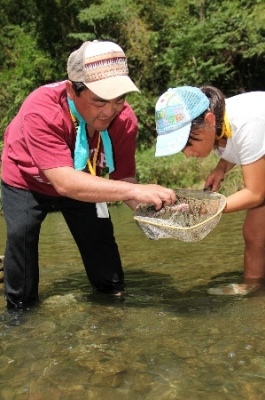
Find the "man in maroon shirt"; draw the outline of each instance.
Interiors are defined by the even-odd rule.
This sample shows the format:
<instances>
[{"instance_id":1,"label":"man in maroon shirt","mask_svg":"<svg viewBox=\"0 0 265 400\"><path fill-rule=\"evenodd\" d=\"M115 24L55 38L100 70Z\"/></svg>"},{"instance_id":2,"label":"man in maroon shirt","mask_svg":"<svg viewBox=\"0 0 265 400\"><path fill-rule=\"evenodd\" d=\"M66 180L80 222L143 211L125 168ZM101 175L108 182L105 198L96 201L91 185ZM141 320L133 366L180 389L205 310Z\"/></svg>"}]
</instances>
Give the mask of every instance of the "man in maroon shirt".
<instances>
[{"instance_id":1,"label":"man in maroon shirt","mask_svg":"<svg viewBox=\"0 0 265 400\"><path fill-rule=\"evenodd\" d=\"M35 90L26 98L19 111L7 128L4 137L4 147L2 157L2 204L7 227L7 239L4 262L4 277L5 295L8 306L19 308L26 306L38 300L39 269L38 260L38 244L41 225L48 212L54 207L61 211L78 247L90 282L94 290L118 296L123 294L125 285L120 257L107 207L106 202L123 201L133 210L138 203L152 203L159 209L163 204L168 205L175 201L175 194L172 190L156 185L138 185L135 176L135 153L137 129L137 120L133 111L125 99L126 93L139 91L129 77L126 58L122 49L116 43L95 41L85 43L70 55L67 64L68 80L43 86ZM103 169L108 169L110 180L100 176Z\"/></svg>"}]
</instances>

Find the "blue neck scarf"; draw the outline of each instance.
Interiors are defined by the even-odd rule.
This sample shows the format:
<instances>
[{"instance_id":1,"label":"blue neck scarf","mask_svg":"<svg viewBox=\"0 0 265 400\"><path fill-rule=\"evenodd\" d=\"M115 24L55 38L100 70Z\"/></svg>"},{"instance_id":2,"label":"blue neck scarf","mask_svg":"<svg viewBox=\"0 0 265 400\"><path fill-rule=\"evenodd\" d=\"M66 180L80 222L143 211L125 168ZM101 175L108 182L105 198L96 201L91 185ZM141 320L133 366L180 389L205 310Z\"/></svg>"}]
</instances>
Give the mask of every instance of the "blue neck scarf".
<instances>
[{"instance_id":1,"label":"blue neck scarf","mask_svg":"<svg viewBox=\"0 0 265 400\"><path fill-rule=\"evenodd\" d=\"M70 111L77 120L78 122L77 134L76 139L74 153L74 168L77 170L82 170L86 167L87 161L89 157L89 145L86 133L86 122L78 112L76 108L73 100L67 99ZM103 130L105 131L100 131L101 140L102 140L106 163L110 173L114 171L114 166L112 146L110 138L107 130Z\"/></svg>"}]
</instances>

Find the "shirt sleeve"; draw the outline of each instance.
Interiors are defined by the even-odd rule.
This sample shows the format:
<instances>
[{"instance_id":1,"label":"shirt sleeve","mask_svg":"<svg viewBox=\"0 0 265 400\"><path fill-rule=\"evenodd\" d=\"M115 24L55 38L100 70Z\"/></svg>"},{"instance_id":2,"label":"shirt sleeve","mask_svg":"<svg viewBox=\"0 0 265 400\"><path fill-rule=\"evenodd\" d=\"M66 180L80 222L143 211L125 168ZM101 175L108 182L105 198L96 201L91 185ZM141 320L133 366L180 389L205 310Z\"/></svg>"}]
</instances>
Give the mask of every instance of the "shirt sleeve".
<instances>
[{"instance_id":1,"label":"shirt sleeve","mask_svg":"<svg viewBox=\"0 0 265 400\"><path fill-rule=\"evenodd\" d=\"M136 147L136 143L138 131L138 122L136 117L131 107L125 102L125 107L117 119L113 123L110 127L109 130L110 137L112 141L113 153L114 157L115 171L110 174L110 178L117 180L126 178L131 177L135 177L136 172L135 157Z\"/></svg>"},{"instance_id":2,"label":"shirt sleeve","mask_svg":"<svg viewBox=\"0 0 265 400\"><path fill-rule=\"evenodd\" d=\"M73 161L70 146L66 139L68 137L64 132L68 130L62 119L58 118L54 121L48 121L38 114L27 114L24 120L23 129L24 137L30 154L35 165L41 170L42 170L65 166L73 167Z\"/></svg>"},{"instance_id":3,"label":"shirt sleeve","mask_svg":"<svg viewBox=\"0 0 265 400\"><path fill-rule=\"evenodd\" d=\"M239 164L244 165L252 163L264 156L265 152L265 119L261 118L255 118L248 122L243 125L240 130L235 136L234 141L234 146L236 147L239 159Z\"/></svg>"}]
</instances>

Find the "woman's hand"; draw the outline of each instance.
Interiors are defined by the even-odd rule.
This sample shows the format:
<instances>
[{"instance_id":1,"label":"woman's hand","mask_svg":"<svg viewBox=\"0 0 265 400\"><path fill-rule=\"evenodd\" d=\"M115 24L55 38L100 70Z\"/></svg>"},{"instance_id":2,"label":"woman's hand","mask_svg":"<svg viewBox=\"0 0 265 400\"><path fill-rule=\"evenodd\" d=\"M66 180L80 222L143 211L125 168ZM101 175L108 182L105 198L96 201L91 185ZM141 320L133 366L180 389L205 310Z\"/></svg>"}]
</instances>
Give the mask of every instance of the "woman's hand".
<instances>
[{"instance_id":1,"label":"woman's hand","mask_svg":"<svg viewBox=\"0 0 265 400\"><path fill-rule=\"evenodd\" d=\"M224 172L220 170L215 170L211 172L206 179L205 184L205 188L209 188L213 191L217 191L220 189L221 185L221 183L224 179Z\"/></svg>"},{"instance_id":2,"label":"woman's hand","mask_svg":"<svg viewBox=\"0 0 265 400\"><path fill-rule=\"evenodd\" d=\"M221 188L221 183L224 179L224 175L233 168L235 164L233 164L227 161L226 160L220 159L214 170L210 173L206 179L205 184L206 188L210 187L212 191L217 191Z\"/></svg>"}]
</instances>

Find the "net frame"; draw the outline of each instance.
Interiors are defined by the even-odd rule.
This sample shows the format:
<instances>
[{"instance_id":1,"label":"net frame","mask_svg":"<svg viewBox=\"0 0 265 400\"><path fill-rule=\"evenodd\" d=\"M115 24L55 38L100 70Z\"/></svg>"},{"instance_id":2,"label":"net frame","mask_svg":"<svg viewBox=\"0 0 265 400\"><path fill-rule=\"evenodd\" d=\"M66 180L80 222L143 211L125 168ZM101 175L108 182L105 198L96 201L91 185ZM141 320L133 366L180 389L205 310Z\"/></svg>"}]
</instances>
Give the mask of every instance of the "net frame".
<instances>
[{"instance_id":1,"label":"net frame","mask_svg":"<svg viewBox=\"0 0 265 400\"><path fill-rule=\"evenodd\" d=\"M214 229L221 219L222 213L226 205L226 198L222 194L215 192L201 190L181 189L174 189L178 199L174 205L165 207L165 210L175 206L180 203L185 204L194 203L205 205L209 199L209 206L213 204L212 201L215 201L216 211L212 214L203 216L201 221L193 224L192 220L190 226L172 225L172 220L169 224L170 219L167 220L162 218L158 221L157 215L160 211L157 212L154 207L146 204L139 204L136 208L134 214L134 219L139 228L143 231L148 238L152 240L156 240L166 238L171 238L180 240L186 242L195 242L201 240L209 234ZM143 216L143 212L148 211L153 210L153 216ZM181 218L181 211L179 211L179 215Z\"/></svg>"}]
</instances>

